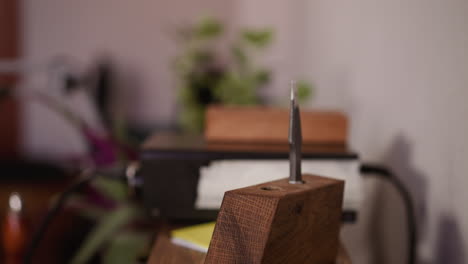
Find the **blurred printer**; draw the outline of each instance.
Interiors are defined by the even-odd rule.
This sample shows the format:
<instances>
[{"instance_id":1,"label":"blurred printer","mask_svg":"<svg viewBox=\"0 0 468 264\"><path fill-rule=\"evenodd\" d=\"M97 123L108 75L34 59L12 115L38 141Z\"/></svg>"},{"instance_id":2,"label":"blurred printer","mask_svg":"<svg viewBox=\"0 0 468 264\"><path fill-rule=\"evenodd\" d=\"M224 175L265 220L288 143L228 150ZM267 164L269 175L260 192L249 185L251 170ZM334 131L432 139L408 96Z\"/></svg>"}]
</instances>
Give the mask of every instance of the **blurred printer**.
<instances>
[{"instance_id":1,"label":"blurred printer","mask_svg":"<svg viewBox=\"0 0 468 264\"><path fill-rule=\"evenodd\" d=\"M285 144L259 144L208 142L201 136L185 135L166 133L160 133L152 136L143 145L140 153L141 167L141 174L144 183L142 187L142 195L145 205L154 216L177 220L215 220L225 191L273 180L289 176L288 162L289 154L289 146ZM302 150L302 172L312 174L345 180L344 207L343 222L352 222L356 220L356 216L363 199L363 194L361 178L359 174L359 164L358 155L347 150L345 145L303 145Z\"/></svg>"}]
</instances>

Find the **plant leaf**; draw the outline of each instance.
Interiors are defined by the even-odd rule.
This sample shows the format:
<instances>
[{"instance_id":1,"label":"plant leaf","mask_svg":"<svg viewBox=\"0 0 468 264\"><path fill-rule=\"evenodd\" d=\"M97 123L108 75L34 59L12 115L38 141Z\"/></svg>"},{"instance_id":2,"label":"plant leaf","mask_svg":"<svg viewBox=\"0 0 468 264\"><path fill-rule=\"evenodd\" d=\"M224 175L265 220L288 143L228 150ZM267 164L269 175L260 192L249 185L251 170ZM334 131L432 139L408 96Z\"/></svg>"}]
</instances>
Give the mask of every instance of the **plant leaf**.
<instances>
[{"instance_id":1,"label":"plant leaf","mask_svg":"<svg viewBox=\"0 0 468 264\"><path fill-rule=\"evenodd\" d=\"M311 84L306 81L302 80L301 80L297 82L297 97L299 102L302 103L306 101L311 97L313 88Z\"/></svg>"},{"instance_id":2,"label":"plant leaf","mask_svg":"<svg viewBox=\"0 0 468 264\"><path fill-rule=\"evenodd\" d=\"M93 185L101 191L108 197L116 201L124 201L128 199L128 189L126 185L122 182L107 179L100 177L98 177L93 183Z\"/></svg>"},{"instance_id":3,"label":"plant leaf","mask_svg":"<svg viewBox=\"0 0 468 264\"><path fill-rule=\"evenodd\" d=\"M261 48L265 47L270 44L273 38L273 30L269 29L266 29L262 30L244 30L243 35L242 33L243 38L246 42L251 44L257 47Z\"/></svg>"},{"instance_id":4,"label":"plant leaf","mask_svg":"<svg viewBox=\"0 0 468 264\"><path fill-rule=\"evenodd\" d=\"M243 68L246 66L248 62L248 58L246 53L245 52L240 46L236 45L237 46L232 47L232 53L235 60L239 66L239 67Z\"/></svg>"},{"instance_id":5,"label":"plant leaf","mask_svg":"<svg viewBox=\"0 0 468 264\"><path fill-rule=\"evenodd\" d=\"M271 72L265 69L259 69L261 70L257 70L254 75L255 80L258 84L258 86L261 86L269 82L271 78Z\"/></svg>"},{"instance_id":6,"label":"plant leaf","mask_svg":"<svg viewBox=\"0 0 468 264\"><path fill-rule=\"evenodd\" d=\"M150 237L148 234L144 234L132 232L127 232L120 234L114 239L112 241L104 256L103 261L104 264L120 264L137 263L138 258L144 253L150 241Z\"/></svg>"},{"instance_id":7,"label":"plant leaf","mask_svg":"<svg viewBox=\"0 0 468 264\"><path fill-rule=\"evenodd\" d=\"M197 37L204 39L210 39L219 36L223 31L223 27L221 23L217 20L213 18L208 17L201 20L196 26L194 30Z\"/></svg>"},{"instance_id":8,"label":"plant leaf","mask_svg":"<svg viewBox=\"0 0 468 264\"><path fill-rule=\"evenodd\" d=\"M110 239L113 234L120 228L124 225L137 213L135 209L129 206L123 206L118 208L103 218L99 223L88 236L79 250L74 257L71 262L73 264L78 264L87 263L96 252L102 247L103 243Z\"/></svg>"}]
</instances>

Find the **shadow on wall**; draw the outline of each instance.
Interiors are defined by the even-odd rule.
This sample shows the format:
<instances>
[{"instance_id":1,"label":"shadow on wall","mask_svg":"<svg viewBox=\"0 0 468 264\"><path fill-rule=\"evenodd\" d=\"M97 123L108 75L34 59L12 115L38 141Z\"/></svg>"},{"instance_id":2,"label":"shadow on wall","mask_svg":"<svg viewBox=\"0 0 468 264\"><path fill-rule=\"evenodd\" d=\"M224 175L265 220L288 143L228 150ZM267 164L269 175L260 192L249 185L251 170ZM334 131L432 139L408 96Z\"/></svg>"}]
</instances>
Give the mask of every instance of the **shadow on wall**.
<instances>
[{"instance_id":1,"label":"shadow on wall","mask_svg":"<svg viewBox=\"0 0 468 264\"><path fill-rule=\"evenodd\" d=\"M455 219L452 215L442 215L439 222L437 240L434 251L436 255L435 259L437 263L442 263L461 264L465 263L465 248L463 244L463 240L461 232Z\"/></svg>"},{"instance_id":2,"label":"shadow on wall","mask_svg":"<svg viewBox=\"0 0 468 264\"><path fill-rule=\"evenodd\" d=\"M377 187L375 201L373 210L373 220L371 228L372 232L371 239L375 242L372 247L375 263L405 263L407 254L407 229L406 214L401 198L390 184L381 182ZM415 168L412 162L412 149L409 141L402 135L398 135L384 157L383 162L392 168L397 176L409 190L414 203L417 224L418 242L424 237L426 226L427 206L426 201L428 185L426 178L422 173Z\"/></svg>"},{"instance_id":3,"label":"shadow on wall","mask_svg":"<svg viewBox=\"0 0 468 264\"><path fill-rule=\"evenodd\" d=\"M376 263L399 263L406 258L407 241L406 237L407 233L406 217L400 197L396 198L388 192L389 184L379 184L373 211L373 216L375 220L370 227L372 231L372 241L375 241L373 250ZM402 135L398 135L384 157L383 161L393 169L397 177L401 179L403 183L409 190L415 206L415 210L417 225L418 242L424 240L427 233L427 195L428 185L427 178L419 171L414 166L412 160L412 148L408 139ZM461 264L466 262L462 235L456 220L451 214L444 214L440 216L438 231L434 250L433 261L419 261L416 263L431 264L447 263L454 264ZM403 244L402 248L398 247L398 243ZM396 254L404 255L395 257ZM393 251L398 249L398 253Z\"/></svg>"},{"instance_id":4,"label":"shadow on wall","mask_svg":"<svg viewBox=\"0 0 468 264\"><path fill-rule=\"evenodd\" d=\"M390 166L394 170L396 177L400 178L404 185L408 188L414 203L417 225L418 242L425 238L427 226L427 191L428 187L427 178L412 165L412 148L408 139L402 135L398 135L393 142L389 150L384 157L384 162Z\"/></svg>"}]
</instances>

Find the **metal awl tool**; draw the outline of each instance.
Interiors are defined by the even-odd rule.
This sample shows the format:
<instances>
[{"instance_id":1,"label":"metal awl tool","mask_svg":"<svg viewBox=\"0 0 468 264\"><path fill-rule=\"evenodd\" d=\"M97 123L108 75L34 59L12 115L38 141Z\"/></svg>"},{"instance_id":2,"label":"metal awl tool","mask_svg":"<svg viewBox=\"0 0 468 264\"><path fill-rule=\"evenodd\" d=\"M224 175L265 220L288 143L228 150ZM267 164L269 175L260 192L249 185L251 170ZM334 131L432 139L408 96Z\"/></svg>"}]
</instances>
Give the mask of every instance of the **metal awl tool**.
<instances>
[{"instance_id":1,"label":"metal awl tool","mask_svg":"<svg viewBox=\"0 0 468 264\"><path fill-rule=\"evenodd\" d=\"M288 142L289 140L290 151L289 155L290 163L290 169L289 184L303 184L301 167L301 163L302 155L301 157L302 136L300 114L300 112L296 97L296 83L293 81L291 81L291 95L290 114L289 135Z\"/></svg>"}]
</instances>

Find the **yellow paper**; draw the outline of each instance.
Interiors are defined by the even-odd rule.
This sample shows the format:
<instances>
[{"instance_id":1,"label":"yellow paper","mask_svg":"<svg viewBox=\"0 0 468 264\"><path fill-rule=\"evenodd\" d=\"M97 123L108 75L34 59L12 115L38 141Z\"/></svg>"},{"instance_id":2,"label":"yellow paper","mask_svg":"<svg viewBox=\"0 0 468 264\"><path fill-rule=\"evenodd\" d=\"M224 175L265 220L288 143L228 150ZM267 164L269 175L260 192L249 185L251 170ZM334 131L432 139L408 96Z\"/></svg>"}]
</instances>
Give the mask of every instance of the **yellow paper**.
<instances>
[{"instance_id":1,"label":"yellow paper","mask_svg":"<svg viewBox=\"0 0 468 264\"><path fill-rule=\"evenodd\" d=\"M171 239L173 243L193 249L199 251L203 252L207 252L213 233L215 225L215 222L211 222L187 227L174 230L171 233Z\"/></svg>"}]
</instances>

